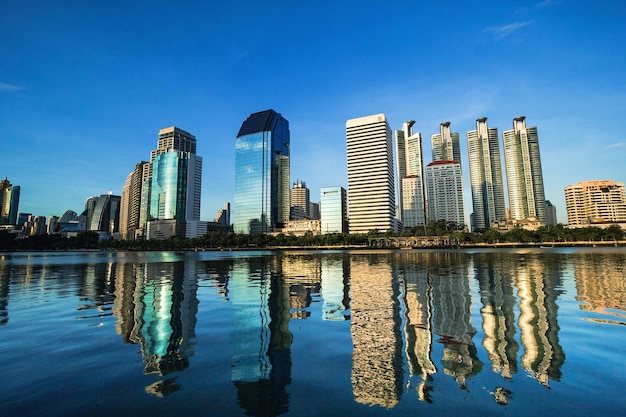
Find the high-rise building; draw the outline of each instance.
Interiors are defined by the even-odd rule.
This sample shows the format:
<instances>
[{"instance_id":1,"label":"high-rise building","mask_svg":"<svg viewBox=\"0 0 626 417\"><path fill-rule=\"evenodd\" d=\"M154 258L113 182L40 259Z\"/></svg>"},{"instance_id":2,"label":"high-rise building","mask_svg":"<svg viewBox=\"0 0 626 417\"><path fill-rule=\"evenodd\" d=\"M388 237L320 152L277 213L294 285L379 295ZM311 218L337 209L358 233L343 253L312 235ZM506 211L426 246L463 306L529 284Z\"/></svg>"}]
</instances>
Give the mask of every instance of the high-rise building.
<instances>
[{"instance_id":1,"label":"high-rise building","mask_svg":"<svg viewBox=\"0 0 626 417\"><path fill-rule=\"evenodd\" d=\"M229 202L226 202L223 207L222 209L219 209L214 218L214 222L224 225L230 226L230 214L231 210Z\"/></svg>"},{"instance_id":2,"label":"high-rise building","mask_svg":"<svg viewBox=\"0 0 626 417\"><path fill-rule=\"evenodd\" d=\"M545 211L545 200L544 187L539 148L537 127L526 127L525 117L521 116L513 119L513 129L503 132L503 138L507 183L511 219L520 220L531 217L535 217L544 223L546 218Z\"/></svg>"},{"instance_id":3,"label":"high-rise building","mask_svg":"<svg viewBox=\"0 0 626 417\"><path fill-rule=\"evenodd\" d=\"M429 163L425 170L428 198L429 221L435 221L442 220L455 223L460 226L465 225L465 220L463 200L463 188L461 171L461 167L459 163L455 161L436 161Z\"/></svg>"},{"instance_id":4,"label":"high-rise building","mask_svg":"<svg viewBox=\"0 0 626 417\"><path fill-rule=\"evenodd\" d=\"M626 200L625 187L623 183L610 180L598 180L594 181L587 181L567 186L565 192L566 207L569 226L588 226L592 224L613 223L626 223Z\"/></svg>"},{"instance_id":5,"label":"high-rise building","mask_svg":"<svg viewBox=\"0 0 626 417\"><path fill-rule=\"evenodd\" d=\"M487 118L478 118L476 122L476 130L468 131L467 134L470 178L473 207L473 217L472 230L490 228L495 221L505 219L506 211L498 133L497 128L489 128L487 124Z\"/></svg>"},{"instance_id":6,"label":"high-rise building","mask_svg":"<svg viewBox=\"0 0 626 417\"><path fill-rule=\"evenodd\" d=\"M120 212L120 235L122 239L135 239L136 235L136 231L140 229L140 216L143 180L144 167L150 163L143 161L135 165L135 169L128 176L121 195Z\"/></svg>"},{"instance_id":7,"label":"high-rise building","mask_svg":"<svg viewBox=\"0 0 626 417\"><path fill-rule=\"evenodd\" d=\"M158 148L151 152L151 169L149 209L150 219L186 221L200 221L200 216L202 170L202 158L196 154L196 140L195 136L176 127L170 127L159 130Z\"/></svg>"},{"instance_id":8,"label":"high-rise building","mask_svg":"<svg viewBox=\"0 0 626 417\"><path fill-rule=\"evenodd\" d=\"M367 233L372 230L384 231L397 229L395 214L395 190L391 131L384 114L378 114L348 120L346 124L347 152L349 227L351 233Z\"/></svg>"},{"instance_id":9,"label":"high-rise building","mask_svg":"<svg viewBox=\"0 0 626 417\"><path fill-rule=\"evenodd\" d=\"M88 230L93 231L97 231L109 233L111 235L119 231L119 218L121 197L113 195L109 193L96 198L93 213L88 226Z\"/></svg>"},{"instance_id":10,"label":"high-rise building","mask_svg":"<svg viewBox=\"0 0 626 417\"><path fill-rule=\"evenodd\" d=\"M402 222L404 228L409 228L424 225L426 221L425 208L424 170L422 144L422 137L420 132L413 133L412 128L415 122L413 121L408 121L403 124L402 130L395 132L399 184L398 191L399 216ZM408 195L405 199L405 189Z\"/></svg>"},{"instance_id":11,"label":"high-rise building","mask_svg":"<svg viewBox=\"0 0 626 417\"><path fill-rule=\"evenodd\" d=\"M321 188L320 192L321 202L320 200L321 234L338 233L348 233L349 229L348 224L347 195L346 190L340 186L328 187Z\"/></svg>"},{"instance_id":12,"label":"high-rise building","mask_svg":"<svg viewBox=\"0 0 626 417\"><path fill-rule=\"evenodd\" d=\"M20 194L20 186L13 186L5 176L4 180L0 181L0 225L15 225L18 217L18 210Z\"/></svg>"},{"instance_id":13,"label":"high-rise building","mask_svg":"<svg viewBox=\"0 0 626 417\"><path fill-rule=\"evenodd\" d=\"M235 167L235 188L233 208L233 221L234 231L238 233L266 233L281 227L289 221L290 209L290 139L289 122L278 113L270 109L250 115L243 123L236 138Z\"/></svg>"},{"instance_id":14,"label":"high-rise building","mask_svg":"<svg viewBox=\"0 0 626 417\"><path fill-rule=\"evenodd\" d=\"M553 226L557 225L558 221L557 220L557 216L556 207L548 200L546 200L546 218L545 222L547 225L551 225Z\"/></svg>"},{"instance_id":15,"label":"high-rise building","mask_svg":"<svg viewBox=\"0 0 626 417\"><path fill-rule=\"evenodd\" d=\"M432 160L433 162L438 161L454 161L461 164L461 156L459 134L450 131L450 122L444 122L440 124L440 132L431 136Z\"/></svg>"},{"instance_id":16,"label":"high-rise building","mask_svg":"<svg viewBox=\"0 0 626 417\"><path fill-rule=\"evenodd\" d=\"M290 218L293 220L298 220L306 218L309 218L310 190L306 187L306 183L300 180L295 181L290 193L291 209L291 213Z\"/></svg>"}]
</instances>

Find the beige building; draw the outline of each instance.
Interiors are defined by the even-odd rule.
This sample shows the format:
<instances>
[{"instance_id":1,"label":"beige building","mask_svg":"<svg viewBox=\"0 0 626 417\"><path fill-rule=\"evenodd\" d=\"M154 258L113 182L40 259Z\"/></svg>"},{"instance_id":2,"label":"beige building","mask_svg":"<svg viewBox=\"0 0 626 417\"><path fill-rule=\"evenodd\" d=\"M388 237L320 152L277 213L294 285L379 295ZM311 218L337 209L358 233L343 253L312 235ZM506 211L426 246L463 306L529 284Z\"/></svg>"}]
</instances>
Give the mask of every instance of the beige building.
<instances>
[{"instance_id":1,"label":"beige building","mask_svg":"<svg viewBox=\"0 0 626 417\"><path fill-rule=\"evenodd\" d=\"M610 223L622 223L626 222L626 197L624 184L610 180L596 180L594 181L587 181L567 186L565 192L566 207L569 226L585 226Z\"/></svg>"}]
</instances>

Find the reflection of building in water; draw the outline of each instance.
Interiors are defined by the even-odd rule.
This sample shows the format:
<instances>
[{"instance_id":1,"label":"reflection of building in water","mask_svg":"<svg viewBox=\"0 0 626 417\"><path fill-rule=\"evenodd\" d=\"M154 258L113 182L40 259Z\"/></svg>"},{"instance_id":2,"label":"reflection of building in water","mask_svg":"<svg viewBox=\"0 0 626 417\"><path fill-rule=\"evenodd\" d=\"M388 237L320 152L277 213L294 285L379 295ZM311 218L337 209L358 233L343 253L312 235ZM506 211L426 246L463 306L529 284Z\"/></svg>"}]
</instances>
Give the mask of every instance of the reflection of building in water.
<instances>
[{"instance_id":1,"label":"reflection of building in water","mask_svg":"<svg viewBox=\"0 0 626 417\"><path fill-rule=\"evenodd\" d=\"M117 330L126 342L141 344L145 365L144 372L162 375L187 368L189 364L188 358L191 354L191 341L195 336L195 328L198 303L197 296L197 283L193 274L195 264L179 262L154 262L140 265L122 265L116 277L116 307L112 310L118 318ZM169 391L162 386L158 392L165 396Z\"/></svg>"},{"instance_id":2,"label":"reflection of building in water","mask_svg":"<svg viewBox=\"0 0 626 417\"><path fill-rule=\"evenodd\" d=\"M409 385L412 377L419 374L420 378L416 388L420 401L431 402L429 392L432 388L428 384L429 376L437 372L436 366L431 359L432 345L433 341L431 324L432 314L431 300L432 288L427 268L420 268L419 264L411 260L401 263L401 269L404 275L405 288L405 304L406 324L405 328L406 350L409 372Z\"/></svg>"},{"instance_id":3,"label":"reflection of building in water","mask_svg":"<svg viewBox=\"0 0 626 417\"><path fill-rule=\"evenodd\" d=\"M291 315L293 319L303 319L310 316L309 308L312 300L311 293L319 293L321 278L322 265L320 256L315 256L298 254L296 255L287 255L276 258L280 265L285 282L288 284L291 301L291 308L294 310Z\"/></svg>"},{"instance_id":4,"label":"reflection of building in water","mask_svg":"<svg viewBox=\"0 0 626 417\"><path fill-rule=\"evenodd\" d=\"M290 317L290 297L289 290L279 271L272 273L272 266L263 258L257 258L237 260L233 265L232 276L228 283L228 292L233 311L232 346L233 353L231 378L236 387L240 406L245 409L247 415L278 415L288 411L288 395L285 388L291 381L291 360L290 351L292 336L288 329ZM274 268L281 266L274 264Z\"/></svg>"},{"instance_id":5,"label":"reflection of building in water","mask_svg":"<svg viewBox=\"0 0 626 417\"><path fill-rule=\"evenodd\" d=\"M349 275L349 261L345 256L335 257L326 256L322 258L321 283L321 294L323 299L322 312L322 316L323 320L339 320L341 321L349 319L349 287L348 283Z\"/></svg>"},{"instance_id":6,"label":"reflection of building in water","mask_svg":"<svg viewBox=\"0 0 626 417\"><path fill-rule=\"evenodd\" d=\"M367 258L352 257L350 265L351 277L352 312L351 333L353 345L352 364L352 384L355 401L364 404L381 406L391 408L398 404L402 391L403 376L402 367L402 338L400 330L401 320L399 310L399 286L393 276L391 263L386 257L378 262L373 254Z\"/></svg>"},{"instance_id":7,"label":"reflection of building in water","mask_svg":"<svg viewBox=\"0 0 626 417\"><path fill-rule=\"evenodd\" d=\"M624 278L626 261L626 255L612 253L608 255L588 254L574 254L573 261L577 293L577 300L582 302L580 309L603 314L612 318L598 321L619 324L626 324L626 282Z\"/></svg>"},{"instance_id":8,"label":"reflection of building in water","mask_svg":"<svg viewBox=\"0 0 626 417\"><path fill-rule=\"evenodd\" d=\"M5 267L4 263L0 262L0 326L8 323L8 310L9 288L9 283L10 279L9 274L9 268Z\"/></svg>"},{"instance_id":9,"label":"reflection of building in water","mask_svg":"<svg viewBox=\"0 0 626 417\"><path fill-rule=\"evenodd\" d=\"M513 285L511 271L515 271L515 266L509 257L505 258L510 262L503 263L504 259L500 254L476 254L473 263L475 277L479 284L482 307L480 311L482 319L482 325L484 336L483 345L488 355L493 371L507 378L512 378L513 374L517 373L517 355L519 346L515 338L516 329L514 309L516 302L513 292Z\"/></svg>"},{"instance_id":10,"label":"reflection of building in water","mask_svg":"<svg viewBox=\"0 0 626 417\"><path fill-rule=\"evenodd\" d=\"M518 258L516 271L520 314L518 321L524 353L521 358L521 366L543 385L549 387L549 379L560 380L561 374L561 367L565 360L565 356L558 339L557 308L556 301L560 291L555 289L561 286L559 272L562 268L557 259L544 256L540 259L527 257Z\"/></svg>"},{"instance_id":11,"label":"reflection of building in water","mask_svg":"<svg viewBox=\"0 0 626 417\"><path fill-rule=\"evenodd\" d=\"M447 259L443 258L439 260L441 267L440 271L433 271L432 276L434 316L434 333L440 336L439 342L444 344L442 362L445 373L452 376L463 389L467 389L466 380L479 373L482 368L482 362L478 359L477 352L472 340L475 330L471 323L471 299L469 291L469 281L462 267L456 265L458 254L441 254L451 257ZM445 267L446 262L451 267Z\"/></svg>"}]
</instances>

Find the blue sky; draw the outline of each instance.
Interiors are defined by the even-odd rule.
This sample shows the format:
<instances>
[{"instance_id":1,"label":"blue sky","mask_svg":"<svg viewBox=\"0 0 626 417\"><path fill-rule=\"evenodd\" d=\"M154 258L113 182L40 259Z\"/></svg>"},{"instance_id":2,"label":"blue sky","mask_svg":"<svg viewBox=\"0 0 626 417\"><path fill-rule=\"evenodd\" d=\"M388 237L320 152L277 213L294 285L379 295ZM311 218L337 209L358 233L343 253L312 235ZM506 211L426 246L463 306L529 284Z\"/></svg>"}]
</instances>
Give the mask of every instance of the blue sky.
<instances>
[{"instance_id":1,"label":"blue sky","mask_svg":"<svg viewBox=\"0 0 626 417\"><path fill-rule=\"evenodd\" d=\"M383 112L395 130L406 120L416 120L414 130L423 133L426 164L430 161L430 137L444 120L461 135L467 218L472 211L465 133L475 128L475 119L484 116L500 132L511 129L514 116L526 115L527 125L538 128L547 199L557 206L559 221L566 222L564 187L581 181L607 178L626 183L626 24L626 4L621 1L485 1L481 2L371 1L229 1L225 2L119 1L0 1L0 174L21 187L20 211L46 216L60 215L69 209L81 212L87 197L109 192L120 194L128 173L155 148L159 129L174 125L195 134L198 140L197 153L204 158L202 220L211 220L224 203L233 201L235 136L248 114L272 108L289 120L291 132L291 176L306 182L313 201L319 201L319 187L346 184L345 120Z\"/></svg>"}]
</instances>

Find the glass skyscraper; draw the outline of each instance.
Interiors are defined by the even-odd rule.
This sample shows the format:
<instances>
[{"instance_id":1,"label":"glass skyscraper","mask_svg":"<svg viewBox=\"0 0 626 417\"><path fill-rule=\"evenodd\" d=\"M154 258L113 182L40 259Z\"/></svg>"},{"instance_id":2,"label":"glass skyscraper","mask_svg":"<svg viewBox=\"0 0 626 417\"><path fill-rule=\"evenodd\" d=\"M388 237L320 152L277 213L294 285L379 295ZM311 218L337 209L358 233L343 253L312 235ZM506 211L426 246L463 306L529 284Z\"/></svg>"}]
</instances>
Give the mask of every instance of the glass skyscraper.
<instances>
[{"instance_id":1,"label":"glass skyscraper","mask_svg":"<svg viewBox=\"0 0 626 417\"><path fill-rule=\"evenodd\" d=\"M290 206L290 139L289 122L278 113L271 109L252 114L244 121L236 138L235 169L235 188L233 208L233 225L235 233L266 233L283 226L289 220Z\"/></svg>"},{"instance_id":2,"label":"glass skyscraper","mask_svg":"<svg viewBox=\"0 0 626 417\"><path fill-rule=\"evenodd\" d=\"M325 187L320 189L321 234L338 233L348 233L347 194L345 189L339 185L335 187Z\"/></svg>"},{"instance_id":3,"label":"glass skyscraper","mask_svg":"<svg viewBox=\"0 0 626 417\"><path fill-rule=\"evenodd\" d=\"M0 224L7 225L15 225L17 220L20 194L20 186L13 186L6 176L5 179L0 182Z\"/></svg>"}]
</instances>

